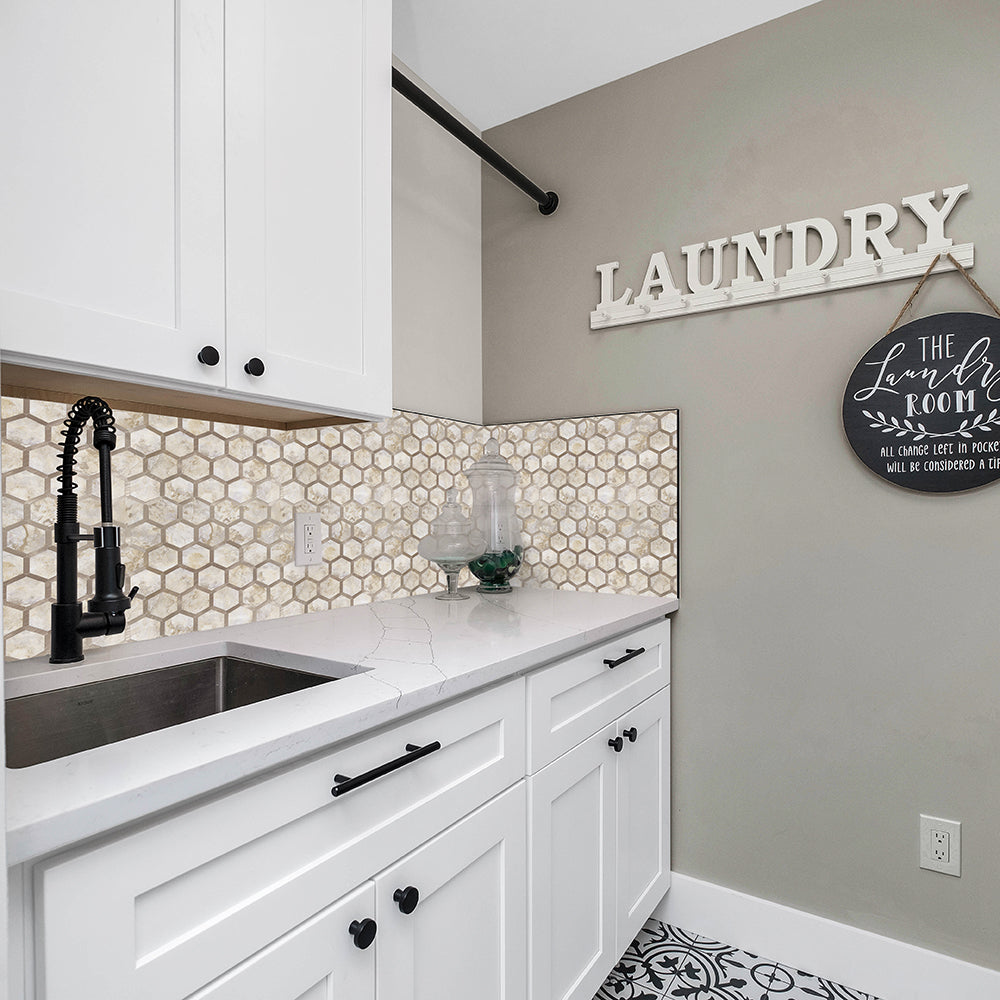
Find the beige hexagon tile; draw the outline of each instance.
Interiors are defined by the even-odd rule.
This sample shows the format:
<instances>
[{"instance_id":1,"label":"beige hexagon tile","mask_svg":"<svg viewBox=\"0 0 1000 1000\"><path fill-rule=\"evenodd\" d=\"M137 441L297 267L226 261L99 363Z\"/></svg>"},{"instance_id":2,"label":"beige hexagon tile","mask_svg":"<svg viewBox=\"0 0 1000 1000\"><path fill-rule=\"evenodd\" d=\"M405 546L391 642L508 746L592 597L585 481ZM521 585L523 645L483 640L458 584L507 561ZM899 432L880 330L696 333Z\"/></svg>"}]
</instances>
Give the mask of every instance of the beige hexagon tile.
<instances>
[{"instance_id":1,"label":"beige hexagon tile","mask_svg":"<svg viewBox=\"0 0 1000 1000\"><path fill-rule=\"evenodd\" d=\"M501 452L519 472L518 511L523 520L525 557L519 577L522 585L672 595L677 593L677 412L669 411L529 422L484 427L397 410L385 421L291 432L132 412L115 414L119 436L113 460L116 517L123 530L123 554L131 584L139 586L126 636L138 640L443 589L443 574L416 552L452 485L470 500L463 471L477 458L491 433L501 442ZM12 660L44 653L56 570L51 535L64 405L3 397L0 403L3 486L3 555L5 655ZM296 508L319 510L324 528L323 565L294 567L291 521ZM81 522L86 526L100 516L95 456L85 445L77 464ZM81 550L81 596L87 597L94 558ZM475 582L466 571L461 583Z\"/></svg>"}]
</instances>

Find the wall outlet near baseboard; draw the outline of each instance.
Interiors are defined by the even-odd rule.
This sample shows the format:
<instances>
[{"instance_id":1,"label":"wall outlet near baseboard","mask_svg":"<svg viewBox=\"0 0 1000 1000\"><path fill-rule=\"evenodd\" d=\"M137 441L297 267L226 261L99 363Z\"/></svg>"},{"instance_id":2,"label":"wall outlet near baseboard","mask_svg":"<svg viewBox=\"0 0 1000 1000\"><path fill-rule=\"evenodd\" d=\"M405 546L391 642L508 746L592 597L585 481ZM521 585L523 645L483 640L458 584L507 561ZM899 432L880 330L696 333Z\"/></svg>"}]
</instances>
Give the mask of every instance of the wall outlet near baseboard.
<instances>
[{"instance_id":1,"label":"wall outlet near baseboard","mask_svg":"<svg viewBox=\"0 0 1000 1000\"><path fill-rule=\"evenodd\" d=\"M311 511L296 511L294 515L294 533L295 537L294 552L295 565L304 566L319 564L322 558L321 520L319 512Z\"/></svg>"},{"instance_id":2,"label":"wall outlet near baseboard","mask_svg":"<svg viewBox=\"0 0 1000 1000\"><path fill-rule=\"evenodd\" d=\"M920 867L926 869L958 877L961 875L961 822L920 814Z\"/></svg>"}]
</instances>

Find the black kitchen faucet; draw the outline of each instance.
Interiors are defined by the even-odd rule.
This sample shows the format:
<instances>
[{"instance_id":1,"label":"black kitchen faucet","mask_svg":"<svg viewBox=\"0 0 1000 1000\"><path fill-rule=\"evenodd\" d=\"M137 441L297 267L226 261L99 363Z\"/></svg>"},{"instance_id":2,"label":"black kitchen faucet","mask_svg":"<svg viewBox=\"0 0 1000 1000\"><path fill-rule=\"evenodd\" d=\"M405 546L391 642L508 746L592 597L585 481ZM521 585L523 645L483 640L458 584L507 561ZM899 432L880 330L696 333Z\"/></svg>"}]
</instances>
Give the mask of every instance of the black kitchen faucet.
<instances>
[{"instance_id":1,"label":"black kitchen faucet","mask_svg":"<svg viewBox=\"0 0 1000 1000\"><path fill-rule=\"evenodd\" d=\"M120 529L113 524L110 455L116 444L114 415L107 403L98 397L83 397L70 408L62 433L65 437L60 464L56 522L54 528L57 561L56 600L51 607L51 648L50 663L59 664L83 661L83 637L121 634L126 626L125 613L138 590L135 586L127 597L123 592L125 570L120 553ZM74 469L80 438L88 418L93 420L93 443L99 454L101 521L91 534L80 534ZM95 592L85 613L77 596L79 541L93 541L95 545Z\"/></svg>"}]
</instances>

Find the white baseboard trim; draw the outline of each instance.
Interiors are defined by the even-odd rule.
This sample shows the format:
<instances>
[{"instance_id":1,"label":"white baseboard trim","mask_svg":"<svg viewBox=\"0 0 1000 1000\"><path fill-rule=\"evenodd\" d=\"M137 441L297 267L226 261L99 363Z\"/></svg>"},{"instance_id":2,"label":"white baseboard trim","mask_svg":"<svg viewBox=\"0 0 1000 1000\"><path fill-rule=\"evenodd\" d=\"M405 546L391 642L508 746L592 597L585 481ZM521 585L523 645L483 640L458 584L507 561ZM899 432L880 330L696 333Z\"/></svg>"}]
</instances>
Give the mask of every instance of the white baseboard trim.
<instances>
[{"instance_id":1,"label":"white baseboard trim","mask_svg":"<svg viewBox=\"0 0 1000 1000\"><path fill-rule=\"evenodd\" d=\"M966 962L835 921L674 872L670 890L652 915L658 920L765 957L887 1000L944 1000L1000 998L1000 972Z\"/></svg>"}]
</instances>

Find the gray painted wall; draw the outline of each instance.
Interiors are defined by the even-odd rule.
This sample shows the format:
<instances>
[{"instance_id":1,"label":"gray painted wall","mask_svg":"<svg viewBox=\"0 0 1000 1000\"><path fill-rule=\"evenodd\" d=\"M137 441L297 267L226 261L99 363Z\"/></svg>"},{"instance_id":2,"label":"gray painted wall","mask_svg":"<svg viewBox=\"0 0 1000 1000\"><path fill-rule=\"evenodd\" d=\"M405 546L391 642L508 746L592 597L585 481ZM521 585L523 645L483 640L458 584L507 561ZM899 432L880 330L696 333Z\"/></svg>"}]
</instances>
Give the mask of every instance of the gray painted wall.
<instances>
[{"instance_id":1,"label":"gray painted wall","mask_svg":"<svg viewBox=\"0 0 1000 1000\"><path fill-rule=\"evenodd\" d=\"M1000 133L995 45L1000 35L1000 6L992 0L945 4L928 0L828 1L492 130L485 137L541 185L557 189L563 203L550 220L490 171L483 174L485 419L493 421L679 406L681 411L681 602L674 635L674 870L1000 969L997 902L1000 897L1000 625L997 521L1000 484L963 495L920 495L889 486L857 462L843 435L839 412L846 379L865 350L883 335L915 282L908 281L593 333L587 317L599 298L596 264L620 259L626 281L638 290L651 251L666 250L677 279L683 274L680 246L818 215L838 222L846 209L967 182L973 187L949 220L948 234L976 244L978 282L1000 296ZM923 812L963 821L963 872L960 880L917 868L918 816ZM911 315L985 308L959 276L934 277L918 297ZM897 243L915 250L919 227L901 223ZM609 31L623 45L635 25Z\"/></svg>"},{"instance_id":2,"label":"gray painted wall","mask_svg":"<svg viewBox=\"0 0 1000 1000\"><path fill-rule=\"evenodd\" d=\"M392 156L393 298L393 405L397 408L478 423L482 423L481 179L479 159L399 94L393 92ZM394 64L423 89L441 99L400 61Z\"/></svg>"}]
</instances>

